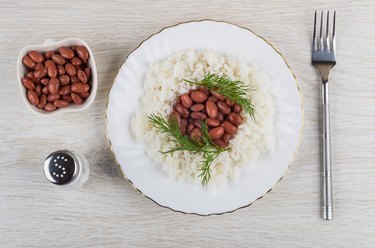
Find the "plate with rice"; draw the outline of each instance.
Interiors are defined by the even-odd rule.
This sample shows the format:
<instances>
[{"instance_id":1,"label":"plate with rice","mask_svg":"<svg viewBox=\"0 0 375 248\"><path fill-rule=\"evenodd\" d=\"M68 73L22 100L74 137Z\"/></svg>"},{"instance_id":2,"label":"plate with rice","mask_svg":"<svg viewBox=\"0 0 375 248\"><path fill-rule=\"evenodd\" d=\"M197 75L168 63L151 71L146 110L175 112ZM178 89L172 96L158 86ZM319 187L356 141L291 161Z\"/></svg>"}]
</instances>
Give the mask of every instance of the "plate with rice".
<instances>
[{"instance_id":1,"label":"plate with rice","mask_svg":"<svg viewBox=\"0 0 375 248\"><path fill-rule=\"evenodd\" d=\"M144 41L129 54L125 62L120 68L110 92L107 107L107 133L115 159L125 176L135 188L159 205L176 211L201 215L222 214L250 205L271 190L283 177L294 159L302 137L303 119L302 96L296 79L284 58L269 42L249 30L230 23L208 20L188 22L165 28Z\"/></svg>"}]
</instances>

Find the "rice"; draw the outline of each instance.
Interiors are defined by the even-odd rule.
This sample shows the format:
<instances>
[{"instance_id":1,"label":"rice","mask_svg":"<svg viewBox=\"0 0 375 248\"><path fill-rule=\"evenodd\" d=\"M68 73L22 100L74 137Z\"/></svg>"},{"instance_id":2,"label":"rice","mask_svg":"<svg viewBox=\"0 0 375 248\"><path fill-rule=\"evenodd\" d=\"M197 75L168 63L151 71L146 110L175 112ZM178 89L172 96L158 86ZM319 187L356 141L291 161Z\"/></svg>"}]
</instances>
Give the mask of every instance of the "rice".
<instances>
[{"instance_id":1,"label":"rice","mask_svg":"<svg viewBox=\"0 0 375 248\"><path fill-rule=\"evenodd\" d=\"M273 100L270 91L270 85L268 77L255 66L237 58L205 50L187 50L172 55L164 60L157 62L152 65L144 83L144 96L141 101L141 108L132 119L132 128L137 138L147 145L147 154L152 157L170 177L192 183L201 183L201 178L199 177L202 158L200 155L193 155L186 151L176 152L166 155L161 155L159 151L166 151L174 146L167 135L163 134L150 123L147 117L151 114L159 114L168 119L177 97L195 87L183 81L183 79L194 80L201 80L207 72L230 76L230 78L242 81L255 89L250 93L252 102L255 107L255 121L242 111L244 122L238 129L237 133L229 143L230 150L222 153L215 159L211 166L211 179L209 183L209 187L216 187L224 184L239 177L242 169L250 164L260 156L274 149L275 138L273 134L274 112Z\"/></svg>"}]
</instances>

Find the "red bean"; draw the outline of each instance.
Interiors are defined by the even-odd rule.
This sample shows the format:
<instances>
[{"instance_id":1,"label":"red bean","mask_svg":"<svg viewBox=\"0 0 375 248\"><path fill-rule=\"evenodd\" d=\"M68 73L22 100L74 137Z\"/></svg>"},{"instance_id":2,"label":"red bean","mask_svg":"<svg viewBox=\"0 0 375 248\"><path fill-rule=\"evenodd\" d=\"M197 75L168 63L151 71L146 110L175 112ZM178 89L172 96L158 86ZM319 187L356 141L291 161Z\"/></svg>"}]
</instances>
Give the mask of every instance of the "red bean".
<instances>
[{"instance_id":1,"label":"red bean","mask_svg":"<svg viewBox=\"0 0 375 248\"><path fill-rule=\"evenodd\" d=\"M180 96L182 97L180 97L182 105L186 108L190 108L192 105L192 99L190 97L187 93L184 94Z\"/></svg>"},{"instance_id":2,"label":"red bean","mask_svg":"<svg viewBox=\"0 0 375 248\"><path fill-rule=\"evenodd\" d=\"M207 115L201 112L192 112L190 115L193 119L200 120L206 119L207 117Z\"/></svg>"},{"instance_id":3,"label":"red bean","mask_svg":"<svg viewBox=\"0 0 375 248\"><path fill-rule=\"evenodd\" d=\"M240 104L236 103L234 106L233 111L236 113L240 113L242 110L242 106Z\"/></svg>"},{"instance_id":4,"label":"red bean","mask_svg":"<svg viewBox=\"0 0 375 248\"><path fill-rule=\"evenodd\" d=\"M194 112L198 112L204 109L205 106L203 104L197 103L199 104L195 104L190 107L190 110Z\"/></svg>"},{"instance_id":5,"label":"red bean","mask_svg":"<svg viewBox=\"0 0 375 248\"><path fill-rule=\"evenodd\" d=\"M189 116L190 111L187 109L181 104L177 104L175 108L178 113L184 118L188 118Z\"/></svg>"},{"instance_id":6,"label":"red bean","mask_svg":"<svg viewBox=\"0 0 375 248\"><path fill-rule=\"evenodd\" d=\"M207 94L201 91L194 91L193 93L192 91L190 98L191 96L191 98L194 102L201 103L205 102L208 97Z\"/></svg>"},{"instance_id":7,"label":"red bean","mask_svg":"<svg viewBox=\"0 0 375 248\"><path fill-rule=\"evenodd\" d=\"M236 133L237 129L237 127L233 125L233 124L228 121L224 121L222 124L222 125L224 128L226 133L231 134L229 135L234 135Z\"/></svg>"},{"instance_id":8,"label":"red bean","mask_svg":"<svg viewBox=\"0 0 375 248\"><path fill-rule=\"evenodd\" d=\"M210 118L207 118L206 121L207 121L207 125L211 127L216 127L220 125L221 124L219 120Z\"/></svg>"},{"instance_id":9,"label":"red bean","mask_svg":"<svg viewBox=\"0 0 375 248\"><path fill-rule=\"evenodd\" d=\"M189 137L193 140L197 142L200 142L201 140L202 134L200 129L198 128L194 128L190 133Z\"/></svg>"},{"instance_id":10,"label":"red bean","mask_svg":"<svg viewBox=\"0 0 375 248\"><path fill-rule=\"evenodd\" d=\"M231 111L230 107L224 102L220 101L219 100L216 104L218 108L220 111L221 112L224 114L226 114L226 115L230 113Z\"/></svg>"},{"instance_id":11,"label":"red bean","mask_svg":"<svg viewBox=\"0 0 375 248\"><path fill-rule=\"evenodd\" d=\"M220 139L221 137L224 133L224 127L218 127L214 128L209 131L209 135L211 139L211 140Z\"/></svg>"},{"instance_id":12,"label":"red bean","mask_svg":"<svg viewBox=\"0 0 375 248\"><path fill-rule=\"evenodd\" d=\"M24 86L26 88L30 90L34 90L35 88L35 86L32 80L28 78L25 77L21 79L22 83Z\"/></svg>"},{"instance_id":13,"label":"red bean","mask_svg":"<svg viewBox=\"0 0 375 248\"><path fill-rule=\"evenodd\" d=\"M211 94L218 99L222 101L225 99L225 96L219 93L212 91L211 90Z\"/></svg>"},{"instance_id":14,"label":"red bean","mask_svg":"<svg viewBox=\"0 0 375 248\"><path fill-rule=\"evenodd\" d=\"M233 112L229 114L228 117L228 121L229 121L235 125L238 126L242 124L243 122L243 118L239 115L236 113Z\"/></svg>"},{"instance_id":15,"label":"red bean","mask_svg":"<svg viewBox=\"0 0 375 248\"><path fill-rule=\"evenodd\" d=\"M206 107L207 115L211 118L215 119L217 117L218 113L218 108L216 104L214 103L216 102L211 101L207 101L206 103Z\"/></svg>"}]
</instances>

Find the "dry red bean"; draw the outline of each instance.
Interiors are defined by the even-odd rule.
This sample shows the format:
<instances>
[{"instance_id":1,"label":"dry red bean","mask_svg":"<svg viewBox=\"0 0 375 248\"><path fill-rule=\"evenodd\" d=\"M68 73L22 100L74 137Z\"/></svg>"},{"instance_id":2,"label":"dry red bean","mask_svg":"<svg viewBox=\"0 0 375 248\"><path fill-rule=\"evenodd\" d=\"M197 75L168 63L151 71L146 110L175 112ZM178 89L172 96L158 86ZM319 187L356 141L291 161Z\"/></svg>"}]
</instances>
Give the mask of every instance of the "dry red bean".
<instances>
[{"instance_id":1,"label":"dry red bean","mask_svg":"<svg viewBox=\"0 0 375 248\"><path fill-rule=\"evenodd\" d=\"M74 76L70 78L70 81L73 83L81 83L77 76Z\"/></svg>"},{"instance_id":2,"label":"dry red bean","mask_svg":"<svg viewBox=\"0 0 375 248\"><path fill-rule=\"evenodd\" d=\"M71 62L74 66L78 66L82 64L82 62L80 58L76 57L75 56L72 60L71 58Z\"/></svg>"},{"instance_id":3,"label":"dry red bean","mask_svg":"<svg viewBox=\"0 0 375 248\"><path fill-rule=\"evenodd\" d=\"M47 68L48 76L52 78L57 76L57 68L55 63L51 60L47 60L45 63L45 67Z\"/></svg>"},{"instance_id":4,"label":"dry red bean","mask_svg":"<svg viewBox=\"0 0 375 248\"><path fill-rule=\"evenodd\" d=\"M209 90L207 88L200 86L196 89L203 92L208 95L210 94Z\"/></svg>"},{"instance_id":5,"label":"dry red bean","mask_svg":"<svg viewBox=\"0 0 375 248\"><path fill-rule=\"evenodd\" d=\"M56 110L56 107L51 103L47 103L44 107L43 109L49 112L53 112L52 111Z\"/></svg>"},{"instance_id":6,"label":"dry red bean","mask_svg":"<svg viewBox=\"0 0 375 248\"><path fill-rule=\"evenodd\" d=\"M46 86L47 84L48 86L49 80L48 78L47 78L42 78L40 81L40 83Z\"/></svg>"},{"instance_id":7,"label":"dry red bean","mask_svg":"<svg viewBox=\"0 0 375 248\"><path fill-rule=\"evenodd\" d=\"M224 120L224 115L220 112L218 112L218 114L216 118L218 120L221 122Z\"/></svg>"},{"instance_id":8,"label":"dry red bean","mask_svg":"<svg viewBox=\"0 0 375 248\"><path fill-rule=\"evenodd\" d=\"M26 77L25 77L21 79L21 81L25 88L26 88L30 90L34 90L35 88L34 82L30 79Z\"/></svg>"},{"instance_id":9,"label":"dry red bean","mask_svg":"<svg viewBox=\"0 0 375 248\"><path fill-rule=\"evenodd\" d=\"M210 96L207 101L211 101L216 103L218 100L216 97L212 96Z\"/></svg>"},{"instance_id":10,"label":"dry red bean","mask_svg":"<svg viewBox=\"0 0 375 248\"><path fill-rule=\"evenodd\" d=\"M216 119L208 118L205 120L207 121L207 125L211 127L216 127L220 126L221 122Z\"/></svg>"},{"instance_id":11,"label":"dry red bean","mask_svg":"<svg viewBox=\"0 0 375 248\"><path fill-rule=\"evenodd\" d=\"M238 126L242 124L243 122L243 118L239 115L237 113L233 113L233 112L229 114L228 117L228 121L229 121L235 125Z\"/></svg>"},{"instance_id":12,"label":"dry red bean","mask_svg":"<svg viewBox=\"0 0 375 248\"><path fill-rule=\"evenodd\" d=\"M30 71L31 72L26 73L25 76L25 77L30 79L31 80L33 81L31 82L38 83L38 79L36 77L35 79L34 73Z\"/></svg>"},{"instance_id":13,"label":"dry red bean","mask_svg":"<svg viewBox=\"0 0 375 248\"><path fill-rule=\"evenodd\" d=\"M45 53L44 52L44 56L46 59L50 59L55 52L53 51L49 51Z\"/></svg>"},{"instance_id":14,"label":"dry red bean","mask_svg":"<svg viewBox=\"0 0 375 248\"><path fill-rule=\"evenodd\" d=\"M242 106L240 104L236 103L233 109L234 112L236 113L240 113L242 110Z\"/></svg>"},{"instance_id":15,"label":"dry red bean","mask_svg":"<svg viewBox=\"0 0 375 248\"><path fill-rule=\"evenodd\" d=\"M70 77L67 75L63 75L59 77L59 78L61 85L66 85L70 83Z\"/></svg>"},{"instance_id":16,"label":"dry red bean","mask_svg":"<svg viewBox=\"0 0 375 248\"><path fill-rule=\"evenodd\" d=\"M70 76L75 76L76 74L76 68L70 63L69 63L65 65L65 69L66 73Z\"/></svg>"},{"instance_id":17,"label":"dry red bean","mask_svg":"<svg viewBox=\"0 0 375 248\"><path fill-rule=\"evenodd\" d=\"M65 46L63 46L58 49L58 50L61 56L66 59L72 59L74 56L74 51L71 49Z\"/></svg>"},{"instance_id":18,"label":"dry red bean","mask_svg":"<svg viewBox=\"0 0 375 248\"><path fill-rule=\"evenodd\" d=\"M88 92L82 92L78 94L83 98L85 98L89 97L90 93Z\"/></svg>"},{"instance_id":19,"label":"dry red bean","mask_svg":"<svg viewBox=\"0 0 375 248\"><path fill-rule=\"evenodd\" d=\"M76 93L72 92L70 96L71 96L71 99L74 103L79 105L82 104L83 101L81 97ZM65 99L68 100L70 99Z\"/></svg>"},{"instance_id":20,"label":"dry red bean","mask_svg":"<svg viewBox=\"0 0 375 248\"><path fill-rule=\"evenodd\" d=\"M28 90L27 95L29 102L33 105L37 105L39 104L39 100L38 96L36 92L32 90Z\"/></svg>"},{"instance_id":21,"label":"dry red bean","mask_svg":"<svg viewBox=\"0 0 375 248\"><path fill-rule=\"evenodd\" d=\"M233 107L235 104L235 102L228 98L226 98L225 102L231 107Z\"/></svg>"},{"instance_id":22,"label":"dry red bean","mask_svg":"<svg viewBox=\"0 0 375 248\"><path fill-rule=\"evenodd\" d=\"M211 140L220 139L221 137L224 133L224 127L216 127L214 128L209 131L209 135L211 139Z\"/></svg>"},{"instance_id":23,"label":"dry red bean","mask_svg":"<svg viewBox=\"0 0 375 248\"><path fill-rule=\"evenodd\" d=\"M73 45L69 47L71 50L76 51L77 45Z\"/></svg>"},{"instance_id":24,"label":"dry red bean","mask_svg":"<svg viewBox=\"0 0 375 248\"><path fill-rule=\"evenodd\" d=\"M84 46L82 46L80 45L76 47L76 51L79 57L83 60L87 60L89 57L89 53L86 47Z\"/></svg>"},{"instance_id":25,"label":"dry red bean","mask_svg":"<svg viewBox=\"0 0 375 248\"><path fill-rule=\"evenodd\" d=\"M202 121L200 120L194 120L193 122L194 126L195 126L201 129L202 127Z\"/></svg>"},{"instance_id":26,"label":"dry red bean","mask_svg":"<svg viewBox=\"0 0 375 248\"><path fill-rule=\"evenodd\" d=\"M79 93L88 92L90 88L91 87L87 84L79 83L73 83L71 87L71 90L74 92Z\"/></svg>"},{"instance_id":27,"label":"dry red bean","mask_svg":"<svg viewBox=\"0 0 375 248\"><path fill-rule=\"evenodd\" d=\"M51 58L55 63L60 65L64 65L66 62L65 57L64 59L61 55L57 54L53 54L51 57Z\"/></svg>"},{"instance_id":28,"label":"dry red bean","mask_svg":"<svg viewBox=\"0 0 375 248\"><path fill-rule=\"evenodd\" d=\"M207 115L211 118L215 119L217 117L218 113L218 108L216 104L214 103L216 102L211 101L207 101L206 103L206 107Z\"/></svg>"},{"instance_id":29,"label":"dry red bean","mask_svg":"<svg viewBox=\"0 0 375 248\"><path fill-rule=\"evenodd\" d=\"M193 104L190 108L190 110L194 112L198 112L204 109L205 106L202 104Z\"/></svg>"},{"instance_id":30,"label":"dry red bean","mask_svg":"<svg viewBox=\"0 0 375 248\"><path fill-rule=\"evenodd\" d=\"M58 74L60 75L60 76L65 74L65 67L62 65L57 65Z\"/></svg>"},{"instance_id":31,"label":"dry red bean","mask_svg":"<svg viewBox=\"0 0 375 248\"><path fill-rule=\"evenodd\" d=\"M177 111L172 111L171 116L171 118L177 121L178 125L180 125L181 116L180 115Z\"/></svg>"},{"instance_id":32,"label":"dry red bean","mask_svg":"<svg viewBox=\"0 0 375 248\"><path fill-rule=\"evenodd\" d=\"M223 142L227 145L228 144L231 137L231 135L227 133L224 133L222 137Z\"/></svg>"},{"instance_id":33,"label":"dry red bean","mask_svg":"<svg viewBox=\"0 0 375 248\"><path fill-rule=\"evenodd\" d=\"M62 95L67 95L71 92L71 88L70 85L65 85L67 86L62 86L64 87L60 88L59 94Z\"/></svg>"},{"instance_id":34,"label":"dry red bean","mask_svg":"<svg viewBox=\"0 0 375 248\"><path fill-rule=\"evenodd\" d=\"M47 68L42 65L43 66L39 68L34 71L34 77L38 79L40 79L46 76L47 72Z\"/></svg>"},{"instance_id":35,"label":"dry red bean","mask_svg":"<svg viewBox=\"0 0 375 248\"><path fill-rule=\"evenodd\" d=\"M34 68L36 64L37 63L33 60L27 55L26 55L22 58L22 62L26 67L30 68Z\"/></svg>"},{"instance_id":36,"label":"dry red bean","mask_svg":"<svg viewBox=\"0 0 375 248\"><path fill-rule=\"evenodd\" d=\"M82 93L78 93L82 98L86 98L90 96L90 92L80 92Z\"/></svg>"},{"instance_id":37,"label":"dry red bean","mask_svg":"<svg viewBox=\"0 0 375 248\"><path fill-rule=\"evenodd\" d=\"M68 101L64 100L55 100L53 103L54 106L60 108L67 107L69 105Z\"/></svg>"},{"instance_id":38,"label":"dry red bean","mask_svg":"<svg viewBox=\"0 0 375 248\"><path fill-rule=\"evenodd\" d=\"M188 118L190 113L191 112L187 109L181 104L177 104L175 108L177 112L182 116L180 117L187 118Z\"/></svg>"},{"instance_id":39,"label":"dry red bean","mask_svg":"<svg viewBox=\"0 0 375 248\"><path fill-rule=\"evenodd\" d=\"M41 63L37 63L33 69L36 70L38 70L43 67L43 64Z\"/></svg>"},{"instance_id":40,"label":"dry red bean","mask_svg":"<svg viewBox=\"0 0 375 248\"><path fill-rule=\"evenodd\" d=\"M198 120L202 120L207 118L207 115L205 113L199 112L193 112L189 115L194 119Z\"/></svg>"},{"instance_id":41,"label":"dry red bean","mask_svg":"<svg viewBox=\"0 0 375 248\"><path fill-rule=\"evenodd\" d=\"M71 96L70 95L67 95L60 97L64 100L68 101L70 103L74 102L73 101ZM83 102L79 103L75 103L77 104L81 104ZM74 94L76 94L75 92Z\"/></svg>"},{"instance_id":42,"label":"dry red bean","mask_svg":"<svg viewBox=\"0 0 375 248\"><path fill-rule=\"evenodd\" d=\"M39 104L37 106L38 109L42 109L45 105L47 101L47 99L46 94L45 96L44 94L40 96L39 99Z\"/></svg>"},{"instance_id":43,"label":"dry red bean","mask_svg":"<svg viewBox=\"0 0 375 248\"><path fill-rule=\"evenodd\" d=\"M219 139L215 139L217 140L213 140L214 144L220 147L225 148L226 146L226 144L223 140Z\"/></svg>"},{"instance_id":44,"label":"dry red bean","mask_svg":"<svg viewBox=\"0 0 375 248\"><path fill-rule=\"evenodd\" d=\"M38 97L42 94L41 93L42 88L41 84L38 84L35 88L35 92L37 93Z\"/></svg>"},{"instance_id":45,"label":"dry red bean","mask_svg":"<svg viewBox=\"0 0 375 248\"><path fill-rule=\"evenodd\" d=\"M48 86L44 86L42 89L42 93L47 95L49 93L48 88Z\"/></svg>"},{"instance_id":46,"label":"dry red bean","mask_svg":"<svg viewBox=\"0 0 375 248\"><path fill-rule=\"evenodd\" d=\"M89 63L88 62L88 59L82 59L82 63L85 64Z\"/></svg>"},{"instance_id":47,"label":"dry red bean","mask_svg":"<svg viewBox=\"0 0 375 248\"><path fill-rule=\"evenodd\" d=\"M182 105L186 108L190 108L192 105L192 101L190 97L187 93L184 94L180 96L180 97ZM82 81L81 78L80 80Z\"/></svg>"},{"instance_id":48,"label":"dry red bean","mask_svg":"<svg viewBox=\"0 0 375 248\"><path fill-rule=\"evenodd\" d=\"M182 134L186 134L186 130L188 125L188 120L184 118L182 118L180 122L179 128L180 126L180 131Z\"/></svg>"},{"instance_id":49,"label":"dry red bean","mask_svg":"<svg viewBox=\"0 0 375 248\"><path fill-rule=\"evenodd\" d=\"M218 108L220 111L221 112L224 114L226 114L226 115L230 113L231 111L230 107L224 102L220 101L219 100L216 104Z\"/></svg>"},{"instance_id":50,"label":"dry red bean","mask_svg":"<svg viewBox=\"0 0 375 248\"><path fill-rule=\"evenodd\" d=\"M204 92L200 91L196 91L192 92L190 96L193 101L198 103L202 103L205 102L208 97Z\"/></svg>"},{"instance_id":51,"label":"dry red bean","mask_svg":"<svg viewBox=\"0 0 375 248\"><path fill-rule=\"evenodd\" d=\"M224 121L222 124L222 125L224 128L226 133L231 134L229 135L234 135L236 133L237 129L237 127L233 125L233 124L228 121Z\"/></svg>"},{"instance_id":52,"label":"dry red bean","mask_svg":"<svg viewBox=\"0 0 375 248\"><path fill-rule=\"evenodd\" d=\"M36 51L29 51L28 54L30 58L34 61L38 63L42 63L44 60L44 56L40 53Z\"/></svg>"},{"instance_id":53,"label":"dry red bean","mask_svg":"<svg viewBox=\"0 0 375 248\"><path fill-rule=\"evenodd\" d=\"M90 67L86 67L84 70L85 74L86 72L87 78L89 80L91 75L91 71Z\"/></svg>"},{"instance_id":54,"label":"dry red bean","mask_svg":"<svg viewBox=\"0 0 375 248\"><path fill-rule=\"evenodd\" d=\"M197 141L195 142L200 142L201 140L202 135L200 129L201 128L195 128L190 132L189 136L191 139Z\"/></svg>"},{"instance_id":55,"label":"dry red bean","mask_svg":"<svg viewBox=\"0 0 375 248\"><path fill-rule=\"evenodd\" d=\"M194 127L194 124L193 123L189 123L188 127L187 128L187 134L190 134Z\"/></svg>"},{"instance_id":56,"label":"dry red bean","mask_svg":"<svg viewBox=\"0 0 375 248\"><path fill-rule=\"evenodd\" d=\"M225 96L219 93L212 91L211 90L211 94L216 98L222 101L225 99Z\"/></svg>"},{"instance_id":57,"label":"dry red bean","mask_svg":"<svg viewBox=\"0 0 375 248\"><path fill-rule=\"evenodd\" d=\"M83 83L87 83L88 79L87 80L87 76L83 70L79 69L77 72L77 76L79 80Z\"/></svg>"},{"instance_id":58,"label":"dry red bean","mask_svg":"<svg viewBox=\"0 0 375 248\"><path fill-rule=\"evenodd\" d=\"M60 84L59 80L57 78L53 77L49 80L48 87L49 93L54 94L58 93L59 88Z\"/></svg>"},{"instance_id":59,"label":"dry red bean","mask_svg":"<svg viewBox=\"0 0 375 248\"><path fill-rule=\"evenodd\" d=\"M47 97L48 102L54 102L56 100L60 99L61 96L57 93L55 94L49 94Z\"/></svg>"}]
</instances>

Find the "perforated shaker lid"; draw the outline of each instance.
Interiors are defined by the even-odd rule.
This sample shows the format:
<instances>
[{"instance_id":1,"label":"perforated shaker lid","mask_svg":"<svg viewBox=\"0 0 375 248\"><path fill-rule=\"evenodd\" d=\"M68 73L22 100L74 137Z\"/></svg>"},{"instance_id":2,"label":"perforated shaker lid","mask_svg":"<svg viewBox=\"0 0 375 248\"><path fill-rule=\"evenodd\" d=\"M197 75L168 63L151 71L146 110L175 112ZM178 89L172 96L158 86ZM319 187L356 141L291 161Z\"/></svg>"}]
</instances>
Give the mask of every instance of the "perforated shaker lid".
<instances>
[{"instance_id":1,"label":"perforated shaker lid","mask_svg":"<svg viewBox=\"0 0 375 248\"><path fill-rule=\"evenodd\" d=\"M46 159L44 165L44 172L48 180L52 183L58 185L62 185L67 184L73 181L77 177L79 170L79 165L77 159L73 153L67 150L60 150L50 154Z\"/></svg>"}]
</instances>

